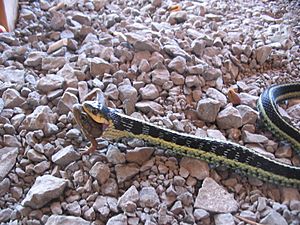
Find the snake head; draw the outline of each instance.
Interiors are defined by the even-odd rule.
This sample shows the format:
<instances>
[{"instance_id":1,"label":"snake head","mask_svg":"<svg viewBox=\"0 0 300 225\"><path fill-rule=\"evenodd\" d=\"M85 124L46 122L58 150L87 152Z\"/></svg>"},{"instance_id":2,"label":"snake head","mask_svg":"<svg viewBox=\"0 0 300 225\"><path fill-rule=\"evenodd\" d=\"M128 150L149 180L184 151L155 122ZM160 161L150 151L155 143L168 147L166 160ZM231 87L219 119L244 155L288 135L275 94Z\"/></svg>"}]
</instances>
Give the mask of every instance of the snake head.
<instances>
[{"instance_id":1,"label":"snake head","mask_svg":"<svg viewBox=\"0 0 300 225\"><path fill-rule=\"evenodd\" d=\"M84 101L82 105L84 111L96 122L100 124L109 126L111 124L111 120L109 116L109 112L110 112L109 108L105 106L101 103L97 101Z\"/></svg>"}]
</instances>

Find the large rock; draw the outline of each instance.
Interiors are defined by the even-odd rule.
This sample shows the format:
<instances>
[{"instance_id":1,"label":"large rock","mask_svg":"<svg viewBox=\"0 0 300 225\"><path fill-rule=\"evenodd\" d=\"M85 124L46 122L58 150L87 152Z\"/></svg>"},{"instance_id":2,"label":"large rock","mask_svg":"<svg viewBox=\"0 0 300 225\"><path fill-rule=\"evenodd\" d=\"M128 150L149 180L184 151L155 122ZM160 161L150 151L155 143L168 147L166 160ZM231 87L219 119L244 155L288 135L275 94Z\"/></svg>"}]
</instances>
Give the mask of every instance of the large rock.
<instances>
[{"instance_id":1,"label":"large rock","mask_svg":"<svg viewBox=\"0 0 300 225\"><path fill-rule=\"evenodd\" d=\"M159 98L159 92L157 88L154 84L147 84L146 86L139 89L140 94L143 100L153 100L157 98L158 96Z\"/></svg>"},{"instance_id":2,"label":"large rock","mask_svg":"<svg viewBox=\"0 0 300 225\"><path fill-rule=\"evenodd\" d=\"M52 156L52 161L56 164L61 166L65 166L72 162L73 162L77 160L80 158L80 154L74 150L73 146L71 145L68 146L60 150Z\"/></svg>"},{"instance_id":3,"label":"large rock","mask_svg":"<svg viewBox=\"0 0 300 225\"><path fill-rule=\"evenodd\" d=\"M230 106L219 112L219 113L217 117L217 123L219 128L222 129L238 128L242 126L242 118L238 110L235 108L231 106Z\"/></svg>"},{"instance_id":4,"label":"large rock","mask_svg":"<svg viewBox=\"0 0 300 225\"><path fill-rule=\"evenodd\" d=\"M222 76L222 71L219 69L214 68L210 67L211 68L206 68L204 72L200 75L207 81L216 80L218 78Z\"/></svg>"},{"instance_id":5,"label":"large rock","mask_svg":"<svg viewBox=\"0 0 300 225\"><path fill-rule=\"evenodd\" d=\"M133 162L138 164L141 165L150 158L154 151L154 148L152 147L136 147L135 149L127 151L126 158L127 161L129 162Z\"/></svg>"},{"instance_id":6,"label":"large rock","mask_svg":"<svg viewBox=\"0 0 300 225\"><path fill-rule=\"evenodd\" d=\"M56 70L61 68L67 63L67 59L64 57L47 57L42 59L42 70Z\"/></svg>"},{"instance_id":7,"label":"large rock","mask_svg":"<svg viewBox=\"0 0 300 225\"><path fill-rule=\"evenodd\" d=\"M146 113L153 112L155 114L157 114L162 115L163 113L163 108L159 103L152 101L144 101L140 102L137 102L135 105L138 110L143 111L141 112L148 114Z\"/></svg>"},{"instance_id":8,"label":"large rock","mask_svg":"<svg viewBox=\"0 0 300 225\"><path fill-rule=\"evenodd\" d=\"M244 132L243 130L243 141L246 143L259 143L266 144L268 142L268 138L262 135L256 134L251 133L245 130Z\"/></svg>"},{"instance_id":9,"label":"large rock","mask_svg":"<svg viewBox=\"0 0 300 225\"><path fill-rule=\"evenodd\" d=\"M196 208L201 208L207 211L208 211L216 213L226 213L235 212L237 211L239 206L238 203L234 198L233 194L228 193L225 189L218 184L211 178L207 177L203 182L202 186L199 190L194 206Z\"/></svg>"},{"instance_id":10,"label":"large rock","mask_svg":"<svg viewBox=\"0 0 300 225\"><path fill-rule=\"evenodd\" d=\"M33 185L26 195L25 199L22 201L22 205L32 207L30 208L37 209L42 207L46 204L52 200L61 196L68 182L64 179L55 177L51 175L44 175L39 177L38 177Z\"/></svg>"},{"instance_id":11,"label":"large rock","mask_svg":"<svg viewBox=\"0 0 300 225\"><path fill-rule=\"evenodd\" d=\"M153 84L154 84L162 86L162 85L170 80L170 74L168 70L164 69L157 69L153 70L150 74L150 75L152 78L152 80Z\"/></svg>"},{"instance_id":12,"label":"large rock","mask_svg":"<svg viewBox=\"0 0 300 225\"><path fill-rule=\"evenodd\" d=\"M105 72L106 73L109 73L111 70L111 66L108 62L103 59L98 57L94 57L94 58L90 60L90 72L92 76L96 76L99 75L103 76Z\"/></svg>"},{"instance_id":13,"label":"large rock","mask_svg":"<svg viewBox=\"0 0 300 225\"><path fill-rule=\"evenodd\" d=\"M11 83L24 84L25 80L24 81L25 75L25 71L23 70L9 69L5 68L1 68L0 71L0 81L7 82L7 83Z\"/></svg>"},{"instance_id":14,"label":"large rock","mask_svg":"<svg viewBox=\"0 0 300 225\"><path fill-rule=\"evenodd\" d=\"M137 164L131 163L127 164L121 165L120 164L116 165L115 168L117 179L117 180L119 184L132 178L139 173L139 166L138 168Z\"/></svg>"},{"instance_id":15,"label":"large rock","mask_svg":"<svg viewBox=\"0 0 300 225\"><path fill-rule=\"evenodd\" d=\"M0 182L2 181L15 165L17 156L18 154L18 148L14 147L5 147L0 149Z\"/></svg>"},{"instance_id":16,"label":"large rock","mask_svg":"<svg viewBox=\"0 0 300 225\"><path fill-rule=\"evenodd\" d=\"M46 106L43 105L39 106L30 114L24 119L21 125L22 129L32 130L36 130L40 129L44 130L44 131L48 129L49 124L52 124L56 122L56 117L54 113L52 111L49 106Z\"/></svg>"},{"instance_id":17,"label":"large rock","mask_svg":"<svg viewBox=\"0 0 300 225\"><path fill-rule=\"evenodd\" d=\"M78 79L76 75L74 70L70 64L65 64L62 69L57 72L57 75L63 77L65 81L67 87L71 87L76 88L78 87Z\"/></svg>"},{"instance_id":18,"label":"large rock","mask_svg":"<svg viewBox=\"0 0 300 225\"><path fill-rule=\"evenodd\" d=\"M78 103L78 99L76 95L72 93L68 92L65 92L62 97L59 101L57 105L59 115L60 114L67 114L72 111L73 104L74 105Z\"/></svg>"},{"instance_id":19,"label":"large rock","mask_svg":"<svg viewBox=\"0 0 300 225\"><path fill-rule=\"evenodd\" d=\"M284 217L279 214L279 213L274 210L272 210L269 214L260 221L261 224L265 224L280 225L288 225L288 224Z\"/></svg>"},{"instance_id":20,"label":"large rock","mask_svg":"<svg viewBox=\"0 0 300 225\"><path fill-rule=\"evenodd\" d=\"M132 185L118 200L118 207L120 207L124 212L124 208L125 208L127 203L131 201L132 202L137 203L139 199L139 193L136 188L136 187Z\"/></svg>"},{"instance_id":21,"label":"large rock","mask_svg":"<svg viewBox=\"0 0 300 225\"><path fill-rule=\"evenodd\" d=\"M258 112L253 109L250 107L246 105L239 105L235 108L237 108L239 112L242 117L242 122L243 126L245 124L255 124L258 117Z\"/></svg>"},{"instance_id":22,"label":"large rock","mask_svg":"<svg viewBox=\"0 0 300 225\"><path fill-rule=\"evenodd\" d=\"M202 180L207 177L209 176L209 168L207 163L203 161L197 159L185 157L180 161L180 167L184 168L189 172L190 176L197 178L198 180Z\"/></svg>"},{"instance_id":23,"label":"large rock","mask_svg":"<svg viewBox=\"0 0 300 225\"><path fill-rule=\"evenodd\" d=\"M214 88L208 88L206 92L206 95L211 98L215 100L216 100L221 103L221 107L225 107L227 103L227 99L225 95L221 92Z\"/></svg>"},{"instance_id":24,"label":"large rock","mask_svg":"<svg viewBox=\"0 0 300 225\"><path fill-rule=\"evenodd\" d=\"M271 53L272 47L267 45L263 45L265 46L262 46L256 49L256 60L258 64L262 65L267 59Z\"/></svg>"},{"instance_id":25,"label":"large rock","mask_svg":"<svg viewBox=\"0 0 300 225\"><path fill-rule=\"evenodd\" d=\"M41 65L43 57L45 57L46 53L37 51L34 51L30 52L27 58L24 63L24 64L28 66L35 67Z\"/></svg>"},{"instance_id":26,"label":"large rock","mask_svg":"<svg viewBox=\"0 0 300 225\"><path fill-rule=\"evenodd\" d=\"M71 216L59 215L51 215L48 219L45 225L62 225L60 224L69 225L89 225L92 223L90 222L85 220L80 217Z\"/></svg>"},{"instance_id":27,"label":"large rock","mask_svg":"<svg viewBox=\"0 0 300 225\"><path fill-rule=\"evenodd\" d=\"M37 88L40 92L45 93L46 93L59 89L63 87L65 81L63 77L56 75L51 74L47 74L46 76L41 78L37 83Z\"/></svg>"},{"instance_id":28,"label":"large rock","mask_svg":"<svg viewBox=\"0 0 300 225\"><path fill-rule=\"evenodd\" d=\"M196 111L199 118L200 119L206 122L214 122L216 119L217 115L219 112L221 105L219 101L209 98L205 98L207 99L202 99L198 102Z\"/></svg>"},{"instance_id":29,"label":"large rock","mask_svg":"<svg viewBox=\"0 0 300 225\"><path fill-rule=\"evenodd\" d=\"M119 214L117 215L112 217L107 221L106 225L126 225L128 224L127 220L127 216L124 214Z\"/></svg>"},{"instance_id":30,"label":"large rock","mask_svg":"<svg viewBox=\"0 0 300 225\"><path fill-rule=\"evenodd\" d=\"M215 225L235 225L235 221L233 215L229 213L223 213L221 214L216 214L214 217L214 219Z\"/></svg>"},{"instance_id":31,"label":"large rock","mask_svg":"<svg viewBox=\"0 0 300 225\"><path fill-rule=\"evenodd\" d=\"M168 65L169 68L176 71L180 74L183 74L187 68L186 67L186 60L185 58L181 56L178 56L171 60L171 61Z\"/></svg>"},{"instance_id":32,"label":"large rock","mask_svg":"<svg viewBox=\"0 0 300 225\"><path fill-rule=\"evenodd\" d=\"M97 180L100 185L104 184L108 179L110 175L110 169L108 165L100 162L96 162L91 169L90 168L89 174Z\"/></svg>"},{"instance_id":33,"label":"large rock","mask_svg":"<svg viewBox=\"0 0 300 225\"><path fill-rule=\"evenodd\" d=\"M139 196L140 200L139 202L141 207L145 207L152 208L157 206L160 202L159 198L154 188L150 186L151 187L143 187L140 192Z\"/></svg>"},{"instance_id":34,"label":"large rock","mask_svg":"<svg viewBox=\"0 0 300 225\"><path fill-rule=\"evenodd\" d=\"M4 103L4 107L9 108L20 107L25 101L25 100L20 94L17 90L9 88L8 89L4 91L2 96L3 98Z\"/></svg>"}]
</instances>

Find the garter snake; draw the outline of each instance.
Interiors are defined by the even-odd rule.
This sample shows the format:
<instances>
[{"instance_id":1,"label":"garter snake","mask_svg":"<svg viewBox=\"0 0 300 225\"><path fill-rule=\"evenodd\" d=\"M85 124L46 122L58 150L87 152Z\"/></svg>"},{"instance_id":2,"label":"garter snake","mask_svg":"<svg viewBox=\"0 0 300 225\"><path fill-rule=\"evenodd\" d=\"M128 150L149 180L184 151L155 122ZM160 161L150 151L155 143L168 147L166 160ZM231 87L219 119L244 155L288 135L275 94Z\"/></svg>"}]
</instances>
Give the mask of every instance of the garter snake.
<instances>
[{"instance_id":1,"label":"garter snake","mask_svg":"<svg viewBox=\"0 0 300 225\"><path fill-rule=\"evenodd\" d=\"M276 160L267 157L259 153L254 150L232 142L208 138L201 138L196 136L167 129L123 114L114 109L107 107L99 101L85 101L82 105L85 113L89 115L91 119L98 123L101 128L98 128L103 131L102 136L106 138L114 139L126 137L129 138L138 138L145 141L172 151L179 155L200 159L212 164L223 165L239 173L256 177L262 180L285 186L295 187L300 189L300 167L288 165ZM257 104L260 116L267 126L277 137L287 139L296 151L300 152L300 135L298 130L283 120L278 111L276 103L283 100L300 96L300 83L292 83L272 86L265 90L260 97Z\"/></svg>"}]
</instances>

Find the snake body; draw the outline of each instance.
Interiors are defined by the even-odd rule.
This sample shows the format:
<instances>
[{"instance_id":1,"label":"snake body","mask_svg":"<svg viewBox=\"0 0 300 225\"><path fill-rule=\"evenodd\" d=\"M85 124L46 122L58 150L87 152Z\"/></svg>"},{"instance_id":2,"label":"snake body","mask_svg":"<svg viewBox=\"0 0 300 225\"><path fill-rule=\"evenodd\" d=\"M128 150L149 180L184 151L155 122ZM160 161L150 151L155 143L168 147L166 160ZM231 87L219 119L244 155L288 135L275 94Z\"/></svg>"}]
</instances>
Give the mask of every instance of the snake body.
<instances>
[{"instance_id":1,"label":"snake body","mask_svg":"<svg viewBox=\"0 0 300 225\"><path fill-rule=\"evenodd\" d=\"M87 101L83 103L83 109L99 126L104 127L102 136L107 138L114 139L126 137L127 138L138 138L150 143L172 151L179 155L200 159L216 165L223 165L230 168L239 173L256 177L262 180L285 186L295 187L300 189L300 167L292 166L267 157L253 150L229 141L198 137L190 134L182 133L161 127L123 114L96 101ZM300 135L298 130L283 120L278 111L276 105L277 102L282 100L300 96L300 83L272 86L262 93L258 102L258 108L262 119L270 130L275 132L276 136L287 139L292 144L295 149L299 151L300 141Z\"/></svg>"}]
</instances>

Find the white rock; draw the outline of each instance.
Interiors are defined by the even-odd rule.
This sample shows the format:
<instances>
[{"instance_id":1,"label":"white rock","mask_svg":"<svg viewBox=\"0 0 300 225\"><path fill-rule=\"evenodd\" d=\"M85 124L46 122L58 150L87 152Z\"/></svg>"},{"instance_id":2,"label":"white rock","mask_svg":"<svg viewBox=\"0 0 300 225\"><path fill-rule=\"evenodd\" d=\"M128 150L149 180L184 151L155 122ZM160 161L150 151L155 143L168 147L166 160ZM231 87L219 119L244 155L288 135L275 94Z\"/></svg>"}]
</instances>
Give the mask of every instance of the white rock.
<instances>
[{"instance_id":1,"label":"white rock","mask_svg":"<svg viewBox=\"0 0 300 225\"><path fill-rule=\"evenodd\" d=\"M143 100L153 100L157 98L158 96L159 98L159 92L157 88L154 84L148 84L144 87L140 88L139 92Z\"/></svg>"},{"instance_id":2,"label":"white rock","mask_svg":"<svg viewBox=\"0 0 300 225\"><path fill-rule=\"evenodd\" d=\"M272 210L269 214L260 221L261 224L265 224L280 225L286 225L288 224L286 220L277 212L274 210Z\"/></svg>"},{"instance_id":3,"label":"white rock","mask_svg":"<svg viewBox=\"0 0 300 225\"><path fill-rule=\"evenodd\" d=\"M73 162L79 159L80 158L80 154L74 150L73 146L71 145L68 146L60 150L52 156L52 161L56 164L63 166L65 166L72 162Z\"/></svg>"},{"instance_id":4,"label":"white rock","mask_svg":"<svg viewBox=\"0 0 300 225\"><path fill-rule=\"evenodd\" d=\"M78 225L76 224L84 225L88 225L92 224L90 222L85 220L80 217L69 216L61 215L51 215L48 219L45 225L62 225L60 224L69 225Z\"/></svg>"},{"instance_id":5,"label":"white rock","mask_svg":"<svg viewBox=\"0 0 300 225\"><path fill-rule=\"evenodd\" d=\"M235 108L231 106L228 107L221 111L219 113L216 120L219 128L222 129L238 128L242 126L242 118L238 110Z\"/></svg>"},{"instance_id":6,"label":"white rock","mask_svg":"<svg viewBox=\"0 0 300 225\"><path fill-rule=\"evenodd\" d=\"M267 59L271 53L272 47L267 45L263 45L265 46L262 46L256 49L256 59L258 63L258 64L262 65Z\"/></svg>"},{"instance_id":7,"label":"white rock","mask_svg":"<svg viewBox=\"0 0 300 225\"><path fill-rule=\"evenodd\" d=\"M35 182L26 195L25 199L22 201L22 205L32 207L30 208L37 209L42 207L50 201L61 196L68 182L64 179L55 177L51 175L45 175L37 177Z\"/></svg>"},{"instance_id":8,"label":"white rock","mask_svg":"<svg viewBox=\"0 0 300 225\"><path fill-rule=\"evenodd\" d=\"M20 94L17 90L9 88L8 89L4 91L2 96L4 103L4 107L9 108L20 107L25 101L25 100Z\"/></svg>"},{"instance_id":9,"label":"white rock","mask_svg":"<svg viewBox=\"0 0 300 225\"><path fill-rule=\"evenodd\" d=\"M25 80L25 71L23 70L12 69L4 68L0 68L0 80L4 82L11 83L22 84L20 85L24 84Z\"/></svg>"},{"instance_id":10,"label":"white rock","mask_svg":"<svg viewBox=\"0 0 300 225\"><path fill-rule=\"evenodd\" d=\"M60 89L62 88L65 81L63 77L51 74L47 74L46 76L38 80L37 84L37 88L40 92L45 93L47 93L55 90Z\"/></svg>"},{"instance_id":11,"label":"white rock","mask_svg":"<svg viewBox=\"0 0 300 225\"><path fill-rule=\"evenodd\" d=\"M0 149L0 181L2 181L7 175L15 165L19 149L15 147L5 147Z\"/></svg>"},{"instance_id":12,"label":"white rock","mask_svg":"<svg viewBox=\"0 0 300 225\"><path fill-rule=\"evenodd\" d=\"M117 215L112 217L107 221L106 225L128 225L127 220L127 216L123 214L119 214Z\"/></svg>"},{"instance_id":13,"label":"white rock","mask_svg":"<svg viewBox=\"0 0 300 225\"><path fill-rule=\"evenodd\" d=\"M196 208L200 208L210 212L221 213L226 213L235 212L237 211L239 206L237 201L234 198L233 194L228 193L225 189L218 184L211 178L207 177L203 182L202 186L199 190L194 206Z\"/></svg>"},{"instance_id":14,"label":"white rock","mask_svg":"<svg viewBox=\"0 0 300 225\"><path fill-rule=\"evenodd\" d=\"M123 164L125 165L120 164L116 165L115 168L117 179L118 183L120 184L130 179L139 173L139 167L134 163L130 163L128 164Z\"/></svg>"},{"instance_id":15,"label":"white rock","mask_svg":"<svg viewBox=\"0 0 300 225\"><path fill-rule=\"evenodd\" d=\"M214 100L210 98L205 98L207 99L201 99L197 104L197 114L199 118L200 119L206 122L214 122L216 119L217 115L219 112L221 105L219 101Z\"/></svg>"},{"instance_id":16,"label":"white rock","mask_svg":"<svg viewBox=\"0 0 300 225\"><path fill-rule=\"evenodd\" d=\"M127 189L125 193L118 199L118 204L117 202L118 207L119 207L124 211L125 204L129 201L131 201L135 203L137 203L139 200L139 193L134 185L131 186L131 187Z\"/></svg>"},{"instance_id":17,"label":"white rock","mask_svg":"<svg viewBox=\"0 0 300 225\"><path fill-rule=\"evenodd\" d=\"M218 214L214 216L214 219L215 225L235 225L235 221L233 216L231 215L233 214L228 213L224 213L222 214Z\"/></svg>"},{"instance_id":18,"label":"white rock","mask_svg":"<svg viewBox=\"0 0 300 225\"><path fill-rule=\"evenodd\" d=\"M108 179L110 175L110 169L107 164L102 163L100 162L96 162L91 169L90 168L89 174L97 180L99 184L104 184Z\"/></svg>"},{"instance_id":19,"label":"white rock","mask_svg":"<svg viewBox=\"0 0 300 225\"><path fill-rule=\"evenodd\" d=\"M159 197L156 192L154 188L150 186L151 187L144 187L140 190L139 197L140 198L139 202L141 207L145 207L152 208L157 206L160 202Z\"/></svg>"},{"instance_id":20,"label":"white rock","mask_svg":"<svg viewBox=\"0 0 300 225\"><path fill-rule=\"evenodd\" d=\"M57 105L59 115L60 114L67 114L67 113L72 111L72 109L73 105L78 103L78 99L77 96L72 93L68 92L65 92L62 97L59 101Z\"/></svg>"},{"instance_id":21,"label":"white rock","mask_svg":"<svg viewBox=\"0 0 300 225\"><path fill-rule=\"evenodd\" d=\"M216 100L221 103L221 107L224 107L227 103L227 99L225 95L221 92L214 88L208 88L206 92L206 94L208 97L213 99Z\"/></svg>"}]
</instances>

